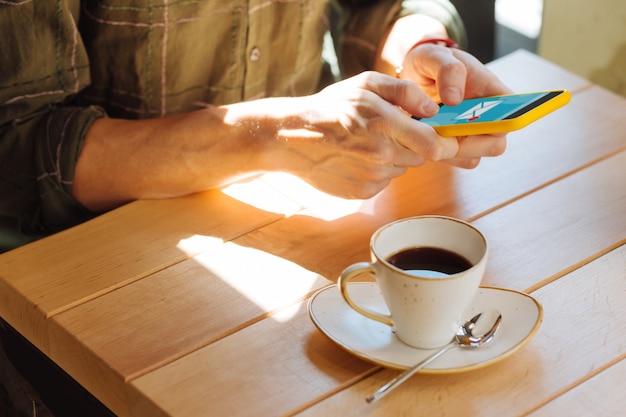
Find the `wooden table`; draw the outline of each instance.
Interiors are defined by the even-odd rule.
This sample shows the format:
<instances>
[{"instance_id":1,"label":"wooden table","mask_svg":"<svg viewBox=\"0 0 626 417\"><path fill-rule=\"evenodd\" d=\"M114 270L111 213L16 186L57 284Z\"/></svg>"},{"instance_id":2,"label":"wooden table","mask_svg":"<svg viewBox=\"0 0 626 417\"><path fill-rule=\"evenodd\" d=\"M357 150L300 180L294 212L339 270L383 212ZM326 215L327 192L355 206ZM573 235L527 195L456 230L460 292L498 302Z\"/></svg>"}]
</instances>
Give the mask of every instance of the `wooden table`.
<instances>
[{"instance_id":1,"label":"wooden table","mask_svg":"<svg viewBox=\"0 0 626 417\"><path fill-rule=\"evenodd\" d=\"M619 415L626 405L626 315L626 100L531 54L519 51L489 65L515 91L567 88L573 93L570 105L509 137L508 151L501 157L484 160L476 170L465 171L434 163L408 172L375 198L365 201L347 201L323 196L280 174L176 200L135 202L75 228L0 255L0 315L120 416L328 416L465 415L488 416ZM371 232L391 220L421 214L442 214L470 220L486 234L491 246L490 261L482 284L528 292L544 306L544 320L537 334L522 350L491 366L467 373L416 376L385 399L371 406L364 397L398 373L356 358L319 333L308 316L307 299L317 290L333 283L341 270L350 263L369 259L368 245Z\"/></svg>"}]
</instances>

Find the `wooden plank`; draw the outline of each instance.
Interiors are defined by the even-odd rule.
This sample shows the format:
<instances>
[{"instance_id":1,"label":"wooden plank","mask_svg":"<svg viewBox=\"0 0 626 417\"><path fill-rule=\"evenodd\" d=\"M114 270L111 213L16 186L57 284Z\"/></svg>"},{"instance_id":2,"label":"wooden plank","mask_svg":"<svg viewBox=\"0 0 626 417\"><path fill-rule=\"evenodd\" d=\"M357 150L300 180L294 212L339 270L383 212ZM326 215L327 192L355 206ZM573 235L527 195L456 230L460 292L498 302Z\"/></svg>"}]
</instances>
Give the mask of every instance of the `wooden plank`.
<instances>
[{"instance_id":1,"label":"wooden plank","mask_svg":"<svg viewBox=\"0 0 626 417\"><path fill-rule=\"evenodd\" d=\"M0 316L10 323L18 323L23 324L27 322L28 324L22 327L21 334L37 347L44 352L48 351L48 330L45 317L37 307L33 305L12 287L0 279L0 309L9 313L1 313ZM6 318L10 316L12 320Z\"/></svg>"},{"instance_id":2,"label":"wooden plank","mask_svg":"<svg viewBox=\"0 0 626 417\"><path fill-rule=\"evenodd\" d=\"M0 298L24 297L33 307L22 312L9 309L9 302L0 304L0 315L19 331L40 347L46 343L28 329L43 318L49 317L183 260L194 254L185 250L184 241L196 235L203 235L227 240L261 226L280 219L283 215L263 211L233 199L216 190L179 199L156 201L138 201L68 230L0 255L0 277L7 289ZM276 199L285 197L276 194Z\"/></svg>"},{"instance_id":3,"label":"wooden plank","mask_svg":"<svg viewBox=\"0 0 626 417\"><path fill-rule=\"evenodd\" d=\"M179 417L208 415L223 416L277 416L299 407L330 391L350 384L372 369L371 365L360 360L337 347L314 328L306 311L306 303L301 303L264 320L135 380L131 384L134 416L163 416L170 415Z\"/></svg>"},{"instance_id":4,"label":"wooden plank","mask_svg":"<svg viewBox=\"0 0 626 417\"><path fill-rule=\"evenodd\" d=\"M520 93L536 91L566 89L574 92L591 85L590 81L558 66L553 63L525 50L520 49L488 64L489 68L500 77L500 79L516 93Z\"/></svg>"},{"instance_id":5,"label":"wooden plank","mask_svg":"<svg viewBox=\"0 0 626 417\"><path fill-rule=\"evenodd\" d=\"M344 416L435 415L473 415L490 416L522 414L626 353L626 334L614 330L626 327L626 310L621 308L626 287L626 247L625 245L532 294L543 304L545 312L544 323L530 344L506 360L475 372L447 375L418 375L374 406L366 404L363 398L398 373L385 370L368 377L377 367L349 359L345 352L317 332L304 311L304 305L296 307L300 312L287 321L278 316L266 319L131 382L135 391L131 395L135 415L174 415L178 417L205 415L251 416L291 414L312 405L298 415L303 417L338 415ZM585 343L572 342L572 335L583 335Z\"/></svg>"},{"instance_id":6,"label":"wooden plank","mask_svg":"<svg viewBox=\"0 0 626 417\"><path fill-rule=\"evenodd\" d=\"M241 247L231 243L222 244L219 239L202 239L202 246L206 252L55 316L50 321L50 354L61 366L119 415L129 415L124 395L126 382L265 318L267 314L298 302L320 287L330 284L328 280L287 261L250 248Z\"/></svg>"},{"instance_id":7,"label":"wooden plank","mask_svg":"<svg viewBox=\"0 0 626 417\"><path fill-rule=\"evenodd\" d=\"M554 416L585 417L589 416L600 417L613 417L623 415L626 408L626 398L623 394L626 390L626 358L622 360L600 373L569 390L528 415L527 417L550 417Z\"/></svg>"},{"instance_id":8,"label":"wooden plank","mask_svg":"<svg viewBox=\"0 0 626 417\"><path fill-rule=\"evenodd\" d=\"M486 235L490 245L490 258L483 284L531 291L583 265L598 256L626 242L626 223L623 219L626 212L626 192L623 181L615 179L626 178L626 150L616 155L563 179L473 222Z\"/></svg>"}]
</instances>

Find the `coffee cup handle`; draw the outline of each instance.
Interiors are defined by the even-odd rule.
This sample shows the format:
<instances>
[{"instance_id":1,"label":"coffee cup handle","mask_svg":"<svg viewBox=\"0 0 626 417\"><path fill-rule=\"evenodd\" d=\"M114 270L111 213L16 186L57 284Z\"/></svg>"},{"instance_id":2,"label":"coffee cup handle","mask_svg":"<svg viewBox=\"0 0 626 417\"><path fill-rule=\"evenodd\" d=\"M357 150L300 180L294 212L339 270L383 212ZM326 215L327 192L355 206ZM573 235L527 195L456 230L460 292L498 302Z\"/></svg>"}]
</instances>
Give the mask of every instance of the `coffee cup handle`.
<instances>
[{"instance_id":1,"label":"coffee cup handle","mask_svg":"<svg viewBox=\"0 0 626 417\"><path fill-rule=\"evenodd\" d=\"M360 262L352 265L346 268L341 274L338 281L338 285L342 296L350 307L367 318L380 322L389 326L393 327L392 317L372 310L366 307L361 306L352 300L348 292L347 284L354 278L362 274L367 273L375 275L375 270L372 263L366 262Z\"/></svg>"}]
</instances>

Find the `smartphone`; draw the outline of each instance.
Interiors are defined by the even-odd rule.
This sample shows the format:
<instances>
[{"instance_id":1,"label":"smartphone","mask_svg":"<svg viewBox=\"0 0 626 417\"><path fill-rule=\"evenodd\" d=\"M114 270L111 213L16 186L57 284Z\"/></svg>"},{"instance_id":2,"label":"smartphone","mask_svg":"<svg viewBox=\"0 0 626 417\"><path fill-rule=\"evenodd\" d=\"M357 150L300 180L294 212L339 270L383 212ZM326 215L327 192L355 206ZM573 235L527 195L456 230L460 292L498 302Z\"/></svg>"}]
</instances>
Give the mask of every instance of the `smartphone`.
<instances>
[{"instance_id":1,"label":"smartphone","mask_svg":"<svg viewBox=\"0 0 626 417\"><path fill-rule=\"evenodd\" d=\"M570 93L565 90L554 90L520 94L507 95L468 99L455 106L440 105L440 111L436 116L429 118L419 118L413 115L413 118L431 126L442 136L465 136L472 135L509 132L520 129L561 107L567 104L570 100Z\"/></svg>"}]
</instances>

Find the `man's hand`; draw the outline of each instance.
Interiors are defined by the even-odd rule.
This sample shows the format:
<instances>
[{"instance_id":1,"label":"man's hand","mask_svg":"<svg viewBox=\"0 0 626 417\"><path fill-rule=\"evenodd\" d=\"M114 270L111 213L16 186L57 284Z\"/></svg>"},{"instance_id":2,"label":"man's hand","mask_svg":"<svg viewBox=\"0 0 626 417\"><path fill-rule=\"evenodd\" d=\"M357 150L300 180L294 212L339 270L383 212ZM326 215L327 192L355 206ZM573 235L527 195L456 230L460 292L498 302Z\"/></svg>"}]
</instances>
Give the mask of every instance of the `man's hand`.
<instances>
[{"instance_id":1,"label":"man's hand","mask_svg":"<svg viewBox=\"0 0 626 417\"><path fill-rule=\"evenodd\" d=\"M463 99L506 94L513 92L507 87L487 68L477 59L465 51L434 44L423 44L408 52L403 63L402 78L413 81L432 99L438 102L442 102L447 105L458 105Z\"/></svg>"}]
</instances>

